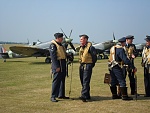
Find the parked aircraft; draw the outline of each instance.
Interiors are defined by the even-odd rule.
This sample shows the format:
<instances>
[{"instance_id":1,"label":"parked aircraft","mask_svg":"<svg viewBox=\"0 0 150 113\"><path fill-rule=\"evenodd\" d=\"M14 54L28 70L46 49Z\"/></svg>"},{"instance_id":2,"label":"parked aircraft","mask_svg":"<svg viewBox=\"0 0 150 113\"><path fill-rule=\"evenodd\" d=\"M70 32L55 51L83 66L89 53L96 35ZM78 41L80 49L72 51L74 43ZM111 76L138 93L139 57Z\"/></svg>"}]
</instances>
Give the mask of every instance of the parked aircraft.
<instances>
[{"instance_id":1,"label":"parked aircraft","mask_svg":"<svg viewBox=\"0 0 150 113\"><path fill-rule=\"evenodd\" d=\"M109 54L110 50L110 48L114 45L118 43L118 40L115 39L115 36L113 32L113 40L109 40L104 42L98 43L92 42L92 45L96 48L98 56L98 59L102 59L102 58L106 59L109 57L105 54ZM140 57L142 54L143 48L145 44L143 43L141 44L135 44L137 50L139 54ZM79 47L76 48L77 52L79 51ZM102 54L104 55L101 55Z\"/></svg>"},{"instance_id":2,"label":"parked aircraft","mask_svg":"<svg viewBox=\"0 0 150 113\"><path fill-rule=\"evenodd\" d=\"M97 51L98 59L102 59L102 58L106 59L109 57L104 53L114 45L117 43L113 40L109 40L109 41L102 42L100 43L96 43L92 45L95 47L96 51ZM79 47L77 47L76 49L77 53L79 51ZM102 54L104 55L101 55Z\"/></svg>"},{"instance_id":3,"label":"parked aircraft","mask_svg":"<svg viewBox=\"0 0 150 113\"><path fill-rule=\"evenodd\" d=\"M104 42L98 43L92 42L92 45L95 47L96 51L97 49L98 59L103 59L101 58L108 59L108 56L104 53L108 50L119 41L115 39L114 32L113 35L113 40L109 40ZM78 48L77 46L76 51L79 51L79 47ZM101 55L102 54L104 55Z\"/></svg>"},{"instance_id":4,"label":"parked aircraft","mask_svg":"<svg viewBox=\"0 0 150 113\"><path fill-rule=\"evenodd\" d=\"M6 49L2 46L4 45L0 45L0 55L4 60L5 63L6 61L6 59L15 58L20 58L27 57L19 54L17 54L15 53L10 50L6 51Z\"/></svg>"},{"instance_id":5,"label":"parked aircraft","mask_svg":"<svg viewBox=\"0 0 150 113\"><path fill-rule=\"evenodd\" d=\"M51 41L44 42L36 41L38 42L34 42L33 45L30 45L26 46L28 45L22 46L14 46L10 47L10 50L18 54L30 56L39 57L46 57L45 61L46 63L50 63L51 61L50 57L49 48ZM72 31L71 29L70 35L68 38L64 33L65 37L62 44L65 44L65 47L68 47L68 43L75 51L75 49L71 41L74 40L70 38Z\"/></svg>"},{"instance_id":6,"label":"parked aircraft","mask_svg":"<svg viewBox=\"0 0 150 113\"><path fill-rule=\"evenodd\" d=\"M143 47L145 46L145 43L140 43L142 44L135 44L136 48L137 52L138 50L138 55L141 56L142 56Z\"/></svg>"}]
</instances>

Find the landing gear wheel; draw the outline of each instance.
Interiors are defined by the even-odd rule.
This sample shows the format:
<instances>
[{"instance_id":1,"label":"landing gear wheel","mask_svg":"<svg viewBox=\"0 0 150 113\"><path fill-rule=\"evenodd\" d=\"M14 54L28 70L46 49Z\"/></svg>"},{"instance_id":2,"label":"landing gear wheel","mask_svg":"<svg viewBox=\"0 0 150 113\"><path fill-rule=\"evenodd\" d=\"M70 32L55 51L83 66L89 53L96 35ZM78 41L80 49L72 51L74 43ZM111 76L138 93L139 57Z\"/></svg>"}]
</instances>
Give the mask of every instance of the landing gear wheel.
<instances>
[{"instance_id":1,"label":"landing gear wheel","mask_svg":"<svg viewBox=\"0 0 150 113\"><path fill-rule=\"evenodd\" d=\"M104 59L108 59L108 56L106 55L104 55Z\"/></svg>"},{"instance_id":2,"label":"landing gear wheel","mask_svg":"<svg viewBox=\"0 0 150 113\"><path fill-rule=\"evenodd\" d=\"M51 58L46 58L45 61L45 63L51 63Z\"/></svg>"},{"instance_id":3,"label":"landing gear wheel","mask_svg":"<svg viewBox=\"0 0 150 113\"><path fill-rule=\"evenodd\" d=\"M102 59L102 55L98 55L97 59L98 57L98 59Z\"/></svg>"}]
</instances>

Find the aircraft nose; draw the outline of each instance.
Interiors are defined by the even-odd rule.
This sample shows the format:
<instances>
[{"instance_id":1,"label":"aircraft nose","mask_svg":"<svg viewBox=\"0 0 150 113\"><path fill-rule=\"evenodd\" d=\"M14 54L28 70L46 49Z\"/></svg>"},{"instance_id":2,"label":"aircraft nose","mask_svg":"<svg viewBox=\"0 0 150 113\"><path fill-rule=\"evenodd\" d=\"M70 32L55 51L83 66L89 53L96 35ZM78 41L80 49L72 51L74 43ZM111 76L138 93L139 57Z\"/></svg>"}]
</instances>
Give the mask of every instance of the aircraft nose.
<instances>
[{"instance_id":1,"label":"aircraft nose","mask_svg":"<svg viewBox=\"0 0 150 113\"><path fill-rule=\"evenodd\" d=\"M118 43L118 40L113 40L114 43Z\"/></svg>"},{"instance_id":2,"label":"aircraft nose","mask_svg":"<svg viewBox=\"0 0 150 113\"><path fill-rule=\"evenodd\" d=\"M74 39L69 38L67 39L66 37L65 40L68 44L69 43Z\"/></svg>"}]
</instances>

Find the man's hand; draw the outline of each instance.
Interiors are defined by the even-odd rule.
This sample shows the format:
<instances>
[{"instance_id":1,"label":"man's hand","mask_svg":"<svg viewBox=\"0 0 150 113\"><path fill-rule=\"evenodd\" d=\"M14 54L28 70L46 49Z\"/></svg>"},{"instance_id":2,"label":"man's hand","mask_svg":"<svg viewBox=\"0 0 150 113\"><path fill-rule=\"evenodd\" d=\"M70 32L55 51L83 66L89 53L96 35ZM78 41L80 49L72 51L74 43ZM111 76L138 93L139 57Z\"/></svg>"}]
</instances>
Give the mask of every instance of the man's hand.
<instances>
[{"instance_id":1,"label":"man's hand","mask_svg":"<svg viewBox=\"0 0 150 113\"><path fill-rule=\"evenodd\" d=\"M135 67L133 70L134 73L137 72L137 68Z\"/></svg>"},{"instance_id":2,"label":"man's hand","mask_svg":"<svg viewBox=\"0 0 150 113\"><path fill-rule=\"evenodd\" d=\"M144 63L141 63L141 66L144 67Z\"/></svg>"},{"instance_id":3,"label":"man's hand","mask_svg":"<svg viewBox=\"0 0 150 113\"><path fill-rule=\"evenodd\" d=\"M133 60L135 57L135 55L133 53L132 56Z\"/></svg>"},{"instance_id":4,"label":"man's hand","mask_svg":"<svg viewBox=\"0 0 150 113\"><path fill-rule=\"evenodd\" d=\"M58 68L57 67L56 72L60 72L60 68Z\"/></svg>"}]
</instances>

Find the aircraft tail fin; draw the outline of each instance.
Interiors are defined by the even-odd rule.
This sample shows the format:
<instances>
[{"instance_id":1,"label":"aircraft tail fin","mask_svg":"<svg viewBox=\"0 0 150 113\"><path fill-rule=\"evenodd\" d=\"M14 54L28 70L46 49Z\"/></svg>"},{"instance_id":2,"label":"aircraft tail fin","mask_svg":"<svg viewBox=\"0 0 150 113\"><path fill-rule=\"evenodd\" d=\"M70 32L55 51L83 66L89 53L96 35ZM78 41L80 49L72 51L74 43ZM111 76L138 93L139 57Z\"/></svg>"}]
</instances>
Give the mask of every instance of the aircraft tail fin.
<instances>
[{"instance_id":1,"label":"aircraft tail fin","mask_svg":"<svg viewBox=\"0 0 150 113\"><path fill-rule=\"evenodd\" d=\"M1 45L0 48L0 58L1 56L4 60L5 59L9 58L9 56L5 48Z\"/></svg>"},{"instance_id":2,"label":"aircraft tail fin","mask_svg":"<svg viewBox=\"0 0 150 113\"><path fill-rule=\"evenodd\" d=\"M6 53L6 49L2 46L1 46L0 50L1 49L0 53Z\"/></svg>"}]
</instances>

